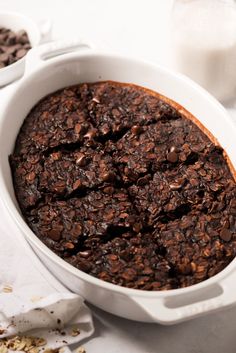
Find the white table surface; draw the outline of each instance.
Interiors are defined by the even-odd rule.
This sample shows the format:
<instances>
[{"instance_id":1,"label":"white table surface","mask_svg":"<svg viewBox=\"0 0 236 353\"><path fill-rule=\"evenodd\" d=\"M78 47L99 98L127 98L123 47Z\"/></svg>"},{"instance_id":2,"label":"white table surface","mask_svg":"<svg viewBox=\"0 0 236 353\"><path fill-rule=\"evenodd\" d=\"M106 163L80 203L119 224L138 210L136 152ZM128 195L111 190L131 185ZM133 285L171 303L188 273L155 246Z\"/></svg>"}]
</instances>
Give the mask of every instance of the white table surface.
<instances>
[{"instance_id":1,"label":"white table surface","mask_svg":"<svg viewBox=\"0 0 236 353\"><path fill-rule=\"evenodd\" d=\"M98 47L154 61L172 68L171 54L169 17L172 4L172 0L59 0L0 0L0 11L7 10L21 12L37 20L43 17L50 17L53 22L53 38L69 38L79 36L91 41ZM236 307L219 313L170 327L166 327L154 324L146 324L133 322L115 317L93 307L96 331L93 337L87 342L82 343L88 353L218 353L236 353ZM229 112L236 123L236 105L232 103ZM0 92L0 100L11 90L11 86Z\"/></svg>"}]
</instances>

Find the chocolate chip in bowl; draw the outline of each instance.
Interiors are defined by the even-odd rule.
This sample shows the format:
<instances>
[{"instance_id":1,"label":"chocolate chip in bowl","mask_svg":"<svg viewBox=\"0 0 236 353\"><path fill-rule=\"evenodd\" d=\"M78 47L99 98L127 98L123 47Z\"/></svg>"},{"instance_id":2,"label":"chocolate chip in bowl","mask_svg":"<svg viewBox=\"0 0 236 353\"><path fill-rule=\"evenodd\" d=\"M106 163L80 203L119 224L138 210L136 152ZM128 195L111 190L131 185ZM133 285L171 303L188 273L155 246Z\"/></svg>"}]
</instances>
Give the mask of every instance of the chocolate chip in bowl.
<instances>
[{"instance_id":1,"label":"chocolate chip in bowl","mask_svg":"<svg viewBox=\"0 0 236 353\"><path fill-rule=\"evenodd\" d=\"M51 27L51 21L46 18L37 20L37 22L26 16L20 13L0 11L0 87L4 86L22 77L25 72L27 54L31 49L35 48L40 44L50 39Z\"/></svg>"},{"instance_id":2,"label":"chocolate chip in bowl","mask_svg":"<svg viewBox=\"0 0 236 353\"><path fill-rule=\"evenodd\" d=\"M97 278L125 287L152 291L182 288L204 281L224 269L236 256L235 202L236 186L233 173L223 150L197 121L186 116L167 99L163 100L157 93L135 85L107 81L94 83L86 83L66 88L46 96L33 108L26 118L18 135L14 151L10 158L15 191L21 210L27 223L34 232L52 251L77 268Z\"/></svg>"},{"instance_id":3,"label":"chocolate chip in bowl","mask_svg":"<svg viewBox=\"0 0 236 353\"><path fill-rule=\"evenodd\" d=\"M0 27L0 68L3 68L14 63L19 60L23 58L31 48L31 45L28 36L27 32L25 30L13 31L11 29L3 27Z\"/></svg>"}]
</instances>

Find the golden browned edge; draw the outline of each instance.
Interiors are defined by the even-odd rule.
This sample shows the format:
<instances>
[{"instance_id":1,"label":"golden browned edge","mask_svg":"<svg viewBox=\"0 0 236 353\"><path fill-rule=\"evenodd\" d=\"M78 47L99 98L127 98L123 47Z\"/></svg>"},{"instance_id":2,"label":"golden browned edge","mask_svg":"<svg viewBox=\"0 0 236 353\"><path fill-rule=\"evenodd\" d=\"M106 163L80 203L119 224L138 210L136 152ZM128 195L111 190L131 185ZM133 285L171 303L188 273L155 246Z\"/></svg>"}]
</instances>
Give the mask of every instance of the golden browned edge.
<instances>
[{"instance_id":1,"label":"golden browned edge","mask_svg":"<svg viewBox=\"0 0 236 353\"><path fill-rule=\"evenodd\" d=\"M199 127L201 131L206 134L209 139L217 146L221 147L223 150L223 155L227 163L235 182L236 182L236 170L231 161L225 150L222 148L220 144L216 138L198 119L186 109L178 103L171 99L159 93L152 90L135 84L118 82L110 80L106 80L108 81L100 81L100 83L103 83L107 82L117 86L122 85L132 87L137 87L139 90L140 88L146 92L160 99L176 109L180 114L189 120L190 120Z\"/></svg>"}]
</instances>

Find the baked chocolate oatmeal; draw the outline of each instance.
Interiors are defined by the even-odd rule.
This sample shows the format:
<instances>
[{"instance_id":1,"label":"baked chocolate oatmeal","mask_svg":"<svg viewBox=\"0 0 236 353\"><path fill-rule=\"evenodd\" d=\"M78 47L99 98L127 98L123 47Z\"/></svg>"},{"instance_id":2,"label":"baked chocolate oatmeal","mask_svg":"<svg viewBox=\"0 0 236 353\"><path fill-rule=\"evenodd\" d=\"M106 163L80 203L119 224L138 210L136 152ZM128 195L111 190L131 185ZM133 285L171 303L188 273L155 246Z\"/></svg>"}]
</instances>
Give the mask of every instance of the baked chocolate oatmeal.
<instances>
[{"instance_id":1,"label":"baked chocolate oatmeal","mask_svg":"<svg viewBox=\"0 0 236 353\"><path fill-rule=\"evenodd\" d=\"M163 290L184 287L198 283L216 274L227 266L236 255L236 185L223 150L192 116L175 103L153 92L137 86L107 81L95 83L82 84L60 90L42 99L31 111L26 118L17 137L14 153L10 157L15 191L23 216L32 230L49 248L66 261L84 272L103 280L126 287L147 290Z\"/></svg>"}]
</instances>

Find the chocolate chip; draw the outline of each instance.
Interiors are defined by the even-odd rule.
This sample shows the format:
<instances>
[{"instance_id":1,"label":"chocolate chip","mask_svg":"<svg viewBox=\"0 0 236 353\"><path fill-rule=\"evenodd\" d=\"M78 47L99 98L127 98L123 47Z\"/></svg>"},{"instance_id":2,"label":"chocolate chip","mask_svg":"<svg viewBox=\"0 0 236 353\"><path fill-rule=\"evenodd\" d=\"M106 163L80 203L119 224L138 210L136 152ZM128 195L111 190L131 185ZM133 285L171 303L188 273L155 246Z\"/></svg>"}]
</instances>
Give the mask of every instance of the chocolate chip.
<instances>
[{"instance_id":1,"label":"chocolate chip","mask_svg":"<svg viewBox=\"0 0 236 353\"><path fill-rule=\"evenodd\" d=\"M76 124L74 129L76 134L79 134L81 131L82 127L80 123L78 123Z\"/></svg>"},{"instance_id":2,"label":"chocolate chip","mask_svg":"<svg viewBox=\"0 0 236 353\"><path fill-rule=\"evenodd\" d=\"M63 245L68 249L74 249L74 244L70 242L67 242Z\"/></svg>"},{"instance_id":3,"label":"chocolate chip","mask_svg":"<svg viewBox=\"0 0 236 353\"><path fill-rule=\"evenodd\" d=\"M92 100L93 102L100 103L99 99L95 97L93 97Z\"/></svg>"},{"instance_id":4,"label":"chocolate chip","mask_svg":"<svg viewBox=\"0 0 236 353\"><path fill-rule=\"evenodd\" d=\"M227 219L223 221L223 227L227 229L230 227L230 223L228 219Z\"/></svg>"},{"instance_id":5,"label":"chocolate chip","mask_svg":"<svg viewBox=\"0 0 236 353\"><path fill-rule=\"evenodd\" d=\"M142 127L137 125L136 125L131 128L131 132L135 135L139 135L142 131Z\"/></svg>"},{"instance_id":6,"label":"chocolate chip","mask_svg":"<svg viewBox=\"0 0 236 353\"><path fill-rule=\"evenodd\" d=\"M8 65L10 65L17 61L15 57L14 56L10 54L9 56Z\"/></svg>"},{"instance_id":7,"label":"chocolate chip","mask_svg":"<svg viewBox=\"0 0 236 353\"><path fill-rule=\"evenodd\" d=\"M11 47L6 47L5 49L5 53L10 54L14 54L16 51L17 50L15 46L9 46Z\"/></svg>"},{"instance_id":8,"label":"chocolate chip","mask_svg":"<svg viewBox=\"0 0 236 353\"><path fill-rule=\"evenodd\" d=\"M27 44L29 43L27 34L26 32L22 30L23 31L19 31L17 34L17 41L22 44L25 45L23 44Z\"/></svg>"},{"instance_id":9,"label":"chocolate chip","mask_svg":"<svg viewBox=\"0 0 236 353\"><path fill-rule=\"evenodd\" d=\"M172 163L176 163L178 161L178 157L179 158L177 153L173 151L171 153L170 151L167 155L167 160Z\"/></svg>"},{"instance_id":10,"label":"chocolate chip","mask_svg":"<svg viewBox=\"0 0 236 353\"><path fill-rule=\"evenodd\" d=\"M116 261L118 258L118 256L114 254L110 254L112 255L108 255L108 259L111 261Z\"/></svg>"},{"instance_id":11,"label":"chocolate chip","mask_svg":"<svg viewBox=\"0 0 236 353\"><path fill-rule=\"evenodd\" d=\"M131 281L132 280L136 277L137 273L134 269L130 268L129 268L125 270L121 275L122 278L127 281Z\"/></svg>"},{"instance_id":12,"label":"chocolate chip","mask_svg":"<svg viewBox=\"0 0 236 353\"><path fill-rule=\"evenodd\" d=\"M170 148L170 152L176 152L177 150L176 146L171 146Z\"/></svg>"},{"instance_id":13,"label":"chocolate chip","mask_svg":"<svg viewBox=\"0 0 236 353\"><path fill-rule=\"evenodd\" d=\"M4 34L0 34L0 45L4 45L5 44L5 38L7 37ZM2 49L2 48L1 48ZM3 50L2 50L3 51Z\"/></svg>"},{"instance_id":14,"label":"chocolate chip","mask_svg":"<svg viewBox=\"0 0 236 353\"><path fill-rule=\"evenodd\" d=\"M27 51L31 49L31 45L29 43L25 43L27 44L24 44L23 48L24 46L24 49L28 50Z\"/></svg>"},{"instance_id":15,"label":"chocolate chip","mask_svg":"<svg viewBox=\"0 0 236 353\"><path fill-rule=\"evenodd\" d=\"M27 50L23 48L24 49L21 49L17 50L16 55L17 59L21 59L22 58L26 55L27 51Z\"/></svg>"},{"instance_id":16,"label":"chocolate chip","mask_svg":"<svg viewBox=\"0 0 236 353\"><path fill-rule=\"evenodd\" d=\"M171 190L178 190L182 187L183 183L184 182L180 181L178 182L170 183L169 186Z\"/></svg>"},{"instance_id":17,"label":"chocolate chip","mask_svg":"<svg viewBox=\"0 0 236 353\"><path fill-rule=\"evenodd\" d=\"M56 228L57 229L52 229L49 231L48 231L47 235L48 233L49 238L55 241L59 241L61 237L61 234L60 229Z\"/></svg>"},{"instance_id":18,"label":"chocolate chip","mask_svg":"<svg viewBox=\"0 0 236 353\"><path fill-rule=\"evenodd\" d=\"M53 186L54 191L60 194L63 193L66 187L66 185L65 181L61 180L59 180L55 182Z\"/></svg>"},{"instance_id":19,"label":"chocolate chip","mask_svg":"<svg viewBox=\"0 0 236 353\"><path fill-rule=\"evenodd\" d=\"M26 175L26 180L29 181L33 181L34 180L36 176L35 172L30 172L30 173Z\"/></svg>"},{"instance_id":20,"label":"chocolate chip","mask_svg":"<svg viewBox=\"0 0 236 353\"><path fill-rule=\"evenodd\" d=\"M82 153L81 153L77 156L76 160L76 164L77 164L82 167L83 165L84 167L87 163L86 156Z\"/></svg>"},{"instance_id":21,"label":"chocolate chip","mask_svg":"<svg viewBox=\"0 0 236 353\"><path fill-rule=\"evenodd\" d=\"M104 124L104 125L100 127L100 131L102 134L103 135L107 135L110 131L110 129L108 125L106 124Z\"/></svg>"},{"instance_id":22,"label":"chocolate chip","mask_svg":"<svg viewBox=\"0 0 236 353\"><path fill-rule=\"evenodd\" d=\"M228 242L231 240L232 236L231 232L230 230L226 228L222 228L220 232L220 238L225 241Z\"/></svg>"},{"instance_id":23,"label":"chocolate chip","mask_svg":"<svg viewBox=\"0 0 236 353\"><path fill-rule=\"evenodd\" d=\"M10 32L6 40L6 45L11 46L9 45L14 45L16 42L16 34L14 32Z\"/></svg>"},{"instance_id":24,"label":"chocolate chip","mask_svg":"<svg viewBox=\"0 0 236 353\"><path fill-rule=\"evenodd\" d=\"M102 173L100 177L101 177L102 180L107 182L110 181L111 181L115 179L115 175L111 172L105 172L103 173Z\"/></svg>"},{"instance_id":25,"label":"chocolate chip","mask_svg":"<svg viewBox=\"0 0 236 353\"><path fill-rule=\"evenodd\" d=\"M19 30L17 33L18 38L19 37L26 36L27 35L26 31L22 29L23 30Z\"/></svg>"},{"instance_id":26,"label":"chocolate chip","mask_svg":"<svg viewBox=\"0 0 236 353\"><path fill-rule=\"evenodd\" d=\"M80 179L76 180L73 184L73 190L75 190L82 187L82 183Z\"/></svg>"},{"instance_id":27,"label":"chocolate chip","mask_svg":"<svg viewBox=\"0 0 236 353\"><path fill-rule=\"evenodd\" d=\"M89 140L94 138L96 135L96 131L97 130L93 129L89 131L84 135L84 137L89 139Z\"/></svg>"},{"instance_id":28,"label":"chocolate chip","mask_svg":"<svg viewBox=\"0 0 236 353\"><path fill-rule=\"evenodd\" d=\"M0 62L5 63L7 63L9 58L9 55L6 53L2 53L4 54L0 54Z\"/></svg>"},{"instance_id":29,"label":"chocolate chip","mask_svg":"<svg viewBox=\"0 0 236 353\"><path fill-rule=\"evenodd\" d=\"M91 251L87 250L88 251L83 251L78 253L78 255L84 258L89 258L90 254L91 256Z\"/></svg>"}]
</instances>

